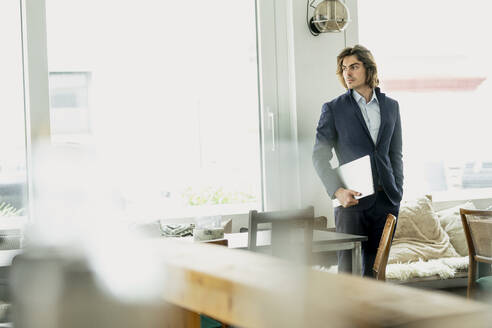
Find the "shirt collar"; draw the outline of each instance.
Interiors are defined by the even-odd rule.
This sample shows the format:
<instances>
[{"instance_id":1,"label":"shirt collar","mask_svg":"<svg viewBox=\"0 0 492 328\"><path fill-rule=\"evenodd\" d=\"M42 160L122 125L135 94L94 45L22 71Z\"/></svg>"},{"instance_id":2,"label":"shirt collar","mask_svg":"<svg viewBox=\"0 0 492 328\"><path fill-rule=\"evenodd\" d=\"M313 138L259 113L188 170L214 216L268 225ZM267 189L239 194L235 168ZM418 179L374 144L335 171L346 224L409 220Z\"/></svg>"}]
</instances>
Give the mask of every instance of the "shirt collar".
<instances>
[{"instance_id":1,"label":"shirt collar","mask_svg":"<svg viewBox=\"0 0 492 328\"><path fill-rule=\"evenodd\" d=\"M353 97L356 101L358 103L364 97L355 90L353 90L353 94L352 92ZM374 99L379 105L379 102L376 96L376 93L374 89L373 88L372 96L371 100L368 102L366 103L371 103Z\"/></svg>"}]
</instances>

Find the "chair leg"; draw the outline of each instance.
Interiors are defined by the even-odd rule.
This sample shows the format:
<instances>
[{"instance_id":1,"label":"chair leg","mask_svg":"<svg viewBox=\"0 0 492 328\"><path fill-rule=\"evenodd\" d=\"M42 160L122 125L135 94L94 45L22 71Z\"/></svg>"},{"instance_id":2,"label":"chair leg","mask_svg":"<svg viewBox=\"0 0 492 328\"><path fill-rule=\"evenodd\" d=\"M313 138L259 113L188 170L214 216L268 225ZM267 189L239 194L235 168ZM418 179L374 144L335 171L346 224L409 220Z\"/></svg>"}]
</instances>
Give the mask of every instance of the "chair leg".
<instances>
[{"instance_id":1,"label":"chair leg","mask_svg":"<svg viewBox=\"0 0 492 328\"><path fill-rule=\"evenodd\" d=\"M475 295L476 282L477 270L477 264L475 260L474 260L472 256L470 256L468 271L468 277L467 298L469 299L473 299Z\"/></svg>"}]
</instances>

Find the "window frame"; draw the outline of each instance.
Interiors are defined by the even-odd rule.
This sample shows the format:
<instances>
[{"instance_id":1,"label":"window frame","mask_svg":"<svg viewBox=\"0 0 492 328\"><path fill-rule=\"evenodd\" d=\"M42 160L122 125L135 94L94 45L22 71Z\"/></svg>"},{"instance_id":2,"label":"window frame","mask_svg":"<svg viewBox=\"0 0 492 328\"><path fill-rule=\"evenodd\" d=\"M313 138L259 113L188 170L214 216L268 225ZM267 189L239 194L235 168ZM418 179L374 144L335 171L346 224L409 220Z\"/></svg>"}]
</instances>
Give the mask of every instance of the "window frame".
<instances>
[{"instance_id":1,"label":"window frame","mask_svg":"<svg viewBox=\"0 0 492 328\"><path fill-rule=\"evenodd\" d=\"M292 4L283 0L257 0L257 29L260 108L260 130L262 162L263 210L275 210L300 207L300 190L299 157L296 114L294 51L293 44L294 37Z\"/></svg>"},{"instance_id":2,"label":"window frame","mask_svg":"<svg viewBox=\"0 0 492 328\"><path fill-rule=\"evenodd\" d=\"M26 148L27 202L27 207L26 212L30 221L35 219L33 190L34 190L34 181L33 172L35 172L36 164L33 160L34 145L40 144L49 137L50 126L49 115L49 97L47 59L45 0L19 0L21 25L24 101L25 128L26 136L25 142Z\"/></svg>"}]
</instances>

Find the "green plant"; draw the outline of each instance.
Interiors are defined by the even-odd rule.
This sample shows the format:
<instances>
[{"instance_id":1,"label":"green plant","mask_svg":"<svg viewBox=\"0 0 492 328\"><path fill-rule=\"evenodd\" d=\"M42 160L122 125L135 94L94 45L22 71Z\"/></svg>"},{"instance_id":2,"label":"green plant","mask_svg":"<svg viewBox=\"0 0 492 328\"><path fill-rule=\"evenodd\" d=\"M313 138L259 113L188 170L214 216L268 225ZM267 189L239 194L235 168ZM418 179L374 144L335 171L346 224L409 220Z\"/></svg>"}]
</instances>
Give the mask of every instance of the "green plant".
<instances>
[{"instance_id":1,"label":"green plant","mask_svg":"<svg viewBox=\"0 0 492 328\"><path fill-rule=\"evenodd\" d=\"M16 208L12 206L12 205L5 202L2 202L0 205L0 216L19 216L24 210L23 208L19 209Z\"/></svg>"},{"instance_id":2,"label":"green plant","mask_svg":"<svg viewBox=\"0 0 492 328\"><path fill-rule=\"evenodd\" d=\"M227 191L222 188L224 187L207 187L200 190L195 190L190 186L183 191L182 196L185 200L185 203L190 206L208 205L229 204L245 203L252 202L256 200L256 196L245 192L239 191Z\"/></svg>"}]
</instances>

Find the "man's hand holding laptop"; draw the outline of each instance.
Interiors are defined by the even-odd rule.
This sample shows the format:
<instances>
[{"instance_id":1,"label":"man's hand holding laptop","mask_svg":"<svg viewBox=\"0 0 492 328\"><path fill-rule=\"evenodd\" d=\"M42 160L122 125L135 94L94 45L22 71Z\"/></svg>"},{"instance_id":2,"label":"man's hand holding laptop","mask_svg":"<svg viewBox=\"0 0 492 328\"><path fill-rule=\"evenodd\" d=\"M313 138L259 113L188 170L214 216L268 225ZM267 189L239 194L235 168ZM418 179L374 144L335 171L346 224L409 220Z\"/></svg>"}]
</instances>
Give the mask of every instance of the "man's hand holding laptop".
<instances>
[{"instance_id":1,"label":"man's hand holding laptop","mask_svg":"<svg viewBox=\"0 0 492 328\"><path fill-rule=\"evenodd\" d=\"M370 156L367 155L360 158L344 164L340 166L336 169L340 179L342 186L338 188L334 194L333 207L342 206L345 208L354 206L358 204L360 198L374 194L373 180L371 167Z\"/></svg>"},{"instance_id":2,"label":"man's hand holding laptop","mask_svg":"<svg viewBox=\"0 0 492 328\"><path fill-rule=\"evenodd\" d=\"M343 188L339 188L334 194L341 206L345 208L353 206L358 204L359 203L358 199L355 198L355 196L359 196L363 195L359 192L352 190Z\"/></svg>"}]
</instances>

